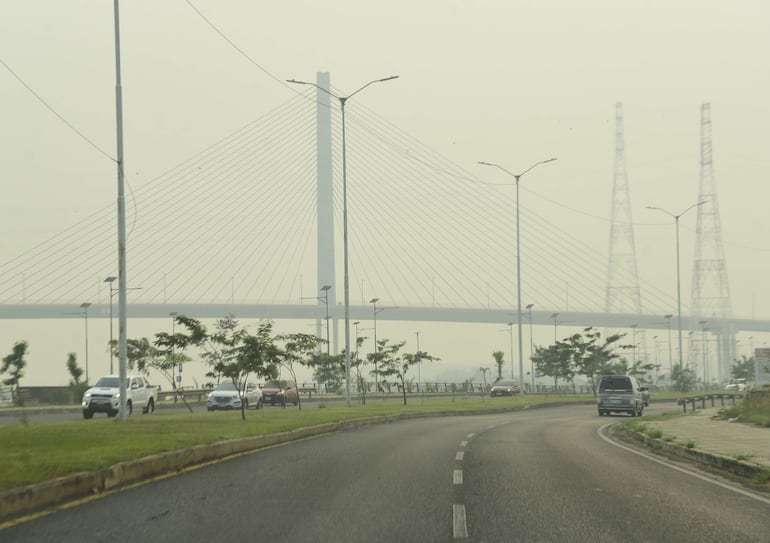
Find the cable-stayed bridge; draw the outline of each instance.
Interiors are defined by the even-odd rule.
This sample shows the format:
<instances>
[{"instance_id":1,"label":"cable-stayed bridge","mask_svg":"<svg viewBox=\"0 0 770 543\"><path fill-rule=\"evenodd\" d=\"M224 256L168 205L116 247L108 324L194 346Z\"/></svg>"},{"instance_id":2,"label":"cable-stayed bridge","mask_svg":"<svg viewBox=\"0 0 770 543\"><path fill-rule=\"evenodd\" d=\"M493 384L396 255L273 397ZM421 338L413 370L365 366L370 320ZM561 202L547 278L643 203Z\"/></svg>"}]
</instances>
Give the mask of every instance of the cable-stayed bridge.
<instances>
[{"instance_id":1,"label":"cable-stayed bridge","mask_svg":"<svg viewBox=\"0 0 770 543\"><path fill-rule=\"evenodd\" d=\"M293 98L144 185L127 189L127 313L130 318L165 317L172 311L203 318L233 314L239 317L324 319L327 311L335 323L342 318L342 240L342 200L341 127L338 109L314 92ZM359 104L346 110L351 312L352 321L372 318L371 298L400 310L384 312L377 318L395 320L505 323L512 320L517 303L513 181L493 185L435 152ZM555 325L562 319L574 325L648 329L676 327L662 316L676 313L676 295L633 277L612 276L618 284L640 284L642 313L606 313L608 253L528 208L526 198L520 204L521 275L522 301L535 307L525 315L536 325ZM117 275L116 205L108 201L102 209L0 265L0 319L61 318L85 301L92 304L88 316L109 317L114 287L104 279ZM737 320L737 330L770 331L770 321ZM570 285L566 310L563 285ZM535 175L550 176L545 166ZM327 232L319 224L332 225Z\"/></svg>"}]
</instances>

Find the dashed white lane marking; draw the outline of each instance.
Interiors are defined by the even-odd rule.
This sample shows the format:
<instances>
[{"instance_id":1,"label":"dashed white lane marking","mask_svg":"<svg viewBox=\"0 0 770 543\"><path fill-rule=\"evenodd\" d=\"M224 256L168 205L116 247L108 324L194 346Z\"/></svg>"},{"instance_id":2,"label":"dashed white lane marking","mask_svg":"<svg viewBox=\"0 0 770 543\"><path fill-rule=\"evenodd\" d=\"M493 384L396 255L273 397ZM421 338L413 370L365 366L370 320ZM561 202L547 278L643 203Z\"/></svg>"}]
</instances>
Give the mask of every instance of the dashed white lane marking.
<instances>
[{"instance_id":1,"label":"dashed white lane marking","mask_svg":"<svg viewBox=\"0 0 770 543\"><path fill-rule=\"evenodd\" d=\"M462 538L467 538L468 536L466 521L465 507L461 504L453 504L453 536L455 539Z\"/></svg>"},{"instance_id":2,"label":"dashed white lane marking","mask_svg":"<svg viewBox=\"0 0 770 543\"><path fill-rule=\"evenodd\" d=\"M456 458L454 458L458 461L462 461L464 457L464 452L462 451L458 451L456 454Z\"/></svg>"},{"instance_id":3,"label":"dashed white lane marking","mask_svg":"<svg viewBox=\"0 0 770 543\"><path fill-rule=\"evenodd\" d=\"M463 471L460 469L455 469L453 472L453 484L456 485L462 485L463 483Z\"/></svg>"},{"instance_id":4,"label":"dashed white lane marking","mask_svg":"<svg viewBox=\"0 0 770 543\"><path fill-rule=\"evenodd\" d=\"M468 440L472 439L475 435L475 433L471 433L467 435Z\"/></svg>"},{"instance_id":5,"label":"dashed white lane marking","mask_svg":"<svg viewBox=\"0 0 770 543\"><path fill-rule=\"evenodd\" d=\"M466 448L464 447L466 447L468 442L464 440L460 442L460 447Z\"/></svg>"}]
</instances>

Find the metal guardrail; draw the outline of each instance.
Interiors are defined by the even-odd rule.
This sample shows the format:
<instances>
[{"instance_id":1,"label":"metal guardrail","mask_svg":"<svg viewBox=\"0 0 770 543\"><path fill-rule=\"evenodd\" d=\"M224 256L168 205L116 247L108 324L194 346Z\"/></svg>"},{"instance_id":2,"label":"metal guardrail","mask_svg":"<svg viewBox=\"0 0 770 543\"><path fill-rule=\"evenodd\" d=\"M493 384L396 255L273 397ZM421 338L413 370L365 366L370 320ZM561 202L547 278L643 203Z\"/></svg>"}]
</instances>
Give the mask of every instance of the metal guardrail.
<instances>
[{"instance_id":1,"label":"metal guardrail","mask_svg":"<svg viewBox=\"0 0 770 543\"><path fill-rule=\"evenodd\" d=\"M700 402L702 410L706 408L706 401L710 400L711 407L715 407L716 398L720 400L720 405L725 406L725 399L731 400L732 405L735 406L736 399L742 399L745 395L742 393L713 393L711 394L701 395L685 398L680 398L677 403L677 404L682 406L685 413L687 412L687 403L691 404L691 410L696 410L696 402Z\"/></svg>"}]
</instances>

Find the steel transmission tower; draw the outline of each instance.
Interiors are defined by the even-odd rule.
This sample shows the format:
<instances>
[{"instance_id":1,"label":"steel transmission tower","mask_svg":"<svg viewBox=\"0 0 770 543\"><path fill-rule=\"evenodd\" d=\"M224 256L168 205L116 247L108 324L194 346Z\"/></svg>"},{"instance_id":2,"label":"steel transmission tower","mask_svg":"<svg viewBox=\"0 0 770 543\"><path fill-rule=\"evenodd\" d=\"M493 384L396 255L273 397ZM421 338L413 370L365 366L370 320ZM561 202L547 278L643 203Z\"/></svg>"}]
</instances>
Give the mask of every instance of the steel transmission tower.
<instances>
[{"instance_id":1,"label":"steel transmission tower","mask_svg":"<svg viewBox=\"0 0 770 543\"><path fill-rule=\"evenodd\" d=\"M706 202L698 208L692 284L691 327L688 362L691 368L701 368L698 377L709 383L715 379L723 380L728 374L730 366L734 360L735 333L726 264L721 234L721 226L713 167L710 104L701 105L701 170L698 202ZM717 356L716 365L711 362L715 352ZM715 366L717 374L709 371ZM708 340L715 338L716 342Z\"/></svg>"},{"instance_id":2,"label":"steel transmission tower","mask_svg":"<svg viewBox=\"0 0 770 543\"><path fill-rule=\"evenodd\" d=\"M642 312L635 248L629 185L626 170L625 155L623 111L623 103L616 103L616 111L615 158L608 272L605 311L609 313L626 313L641 314ZM634 350L637 360L647 361L647 354L644 330L635 329L637 324L629 321L628 325L633 328L634 341L640 348Z\"/></svg>"}]
</instances>

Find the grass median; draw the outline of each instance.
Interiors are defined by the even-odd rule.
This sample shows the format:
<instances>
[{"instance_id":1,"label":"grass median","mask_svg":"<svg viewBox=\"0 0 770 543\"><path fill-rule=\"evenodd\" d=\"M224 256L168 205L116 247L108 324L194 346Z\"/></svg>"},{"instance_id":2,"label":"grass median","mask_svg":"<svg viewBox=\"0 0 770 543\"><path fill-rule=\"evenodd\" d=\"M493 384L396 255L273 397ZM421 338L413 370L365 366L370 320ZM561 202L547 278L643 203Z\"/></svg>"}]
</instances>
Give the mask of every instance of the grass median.
<instances>
[{"instance_id":1,"label":"grass median","mask_svg":"<svg viewBox=\"0 0 770 543\"><path fill-rule=\"evenodd\" d=\"M405 413L454 413L488 411L559 402L579 402L592 401L591 395L541 397L533 396L508 398L464 397L421 400L413 397L407 406L395 401L376 401L348 408L337 403L313 404L302 409L269 407L258 411L248 410L245 421L241 419L240 411L207 412L200 406L192 413L164 414L161 408L152 416L135 414L126 421L103 417L85 420L0 425L0 492L78 472L106 468L119 462L192 446L245 437L273 434L331 422Z\"/></svg>"}]
</instances>

